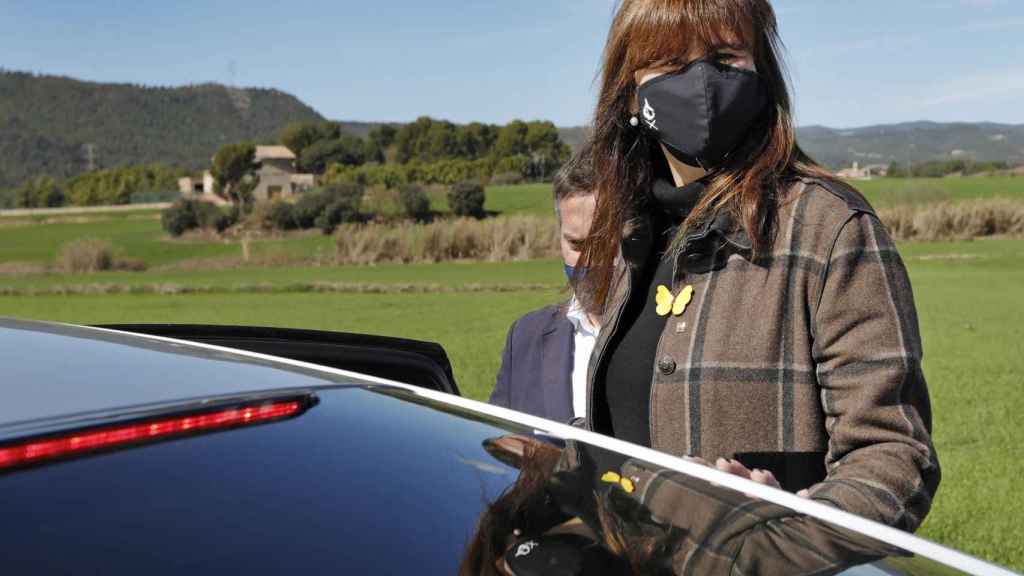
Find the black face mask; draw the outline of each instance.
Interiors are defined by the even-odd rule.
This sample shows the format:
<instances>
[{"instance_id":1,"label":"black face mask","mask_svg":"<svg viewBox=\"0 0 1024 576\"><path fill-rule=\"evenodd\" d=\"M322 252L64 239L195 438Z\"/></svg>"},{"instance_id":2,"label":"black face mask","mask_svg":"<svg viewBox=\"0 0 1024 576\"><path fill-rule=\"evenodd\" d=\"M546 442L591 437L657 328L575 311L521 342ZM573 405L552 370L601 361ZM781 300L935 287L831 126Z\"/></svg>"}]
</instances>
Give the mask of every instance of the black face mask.
<instances>
[{"instance_id":1,"label":"black face mask","mask_svg":"<svg viewBox=\"0 0 1024 576\"><path fill-rule=\"evenodd\" d=\"M689 165L702 167L707 170L717 167L746 138L753 123L760 116L767 104L767 96L759 74L702 58L692 62L680 70L653 79L639 86L640 124L645 131L665 145L676 158Z\"/></svg>"}]
</instances>

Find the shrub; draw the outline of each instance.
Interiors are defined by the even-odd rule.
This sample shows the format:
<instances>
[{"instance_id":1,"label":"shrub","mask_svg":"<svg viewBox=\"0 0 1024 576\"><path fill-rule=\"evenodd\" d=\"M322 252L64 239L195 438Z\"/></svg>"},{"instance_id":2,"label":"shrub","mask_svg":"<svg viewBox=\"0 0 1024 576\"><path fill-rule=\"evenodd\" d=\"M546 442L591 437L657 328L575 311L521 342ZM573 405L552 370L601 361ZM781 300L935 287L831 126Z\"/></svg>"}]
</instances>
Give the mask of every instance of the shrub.
<instances>
[{"instance_id":1,"label":"shrub","mask_svg":"<svg viewBox=\"0 0 1024 576\"><path fill-rule=\"evenodd\" d=\"M331 199L331 203L338 201L343 201L348 203L355 211L359 210L364 192L364 186L353 183L334 183L324 187L323 192Z\"/></svg>"},{"instance_id":2,"label":"shrub","mask_svg":"<svg viewBox=\"0 0 1024 576\"><path fill-rule=\"evenodd\" d=\"M161 223L164 230L174 237L176 237L191 229L197 228L199 226L193 200L182 199L176 202L169 207L163 210L161 216Z\"/></svg>"},{"instance_id":3,"label":"shrub","mask_svg":"<svg viewBox=\"0 0 1024 576\"><path fill-rule=\"evenodd\" d=\"M355 222L359 219L359 213L353 206L350 199L336 199L316 218L316 226L322 230L324 234L332 234L340 223Z\"/></svg>"},{"instance_id":4,"label":"shrub","mask_svg":"<svg viewBox=\"0 0 1024 576\"><path fill-rule=\"evenodd\" d=\"M72 240L60 247L57 258L59 267L68 272L75 273L86 273L112 269L114 263L114 259L112 247L107 241L91 238Z\"/></svg>"},{"instance_id":5,"label":"shrub","mask_svg":"<svg viewBox=\"0 0 1024 576\"><path fill-rule=\"evenodd\" d=\"M208 202L199 201L195 201L193 206L196 216L197 223L199 228L222 232L229 227L232 223L229 216L220 208Z\"/></svg>"},{"instance_id":6,"label":"shrub","mask_svg":"<svg viewBox=\"0 0 1024 576\"><path fill-rule=\"evenodd\" d=\"M276 200L271 203L267 211L266 216L267 223L274 229L279 230L288 230L296 228L297 226L294 216L294 208L292 204L280 200Z\"/></svg>"},{"instance_id":7,"label":"shrub","mask_svg":"<svg viewBox=\"0 0 1024 576\"><path fill-rule=\"evenodd\" d=\"M469 181L464 181L454 184L448 194L448 205L455 216L481 218L484 216L484 210L485 194L483 186L477 182Z\"/></svg>"},{"instance_id":8,"label":"shrub","mask_svg":"<svg viewBox=\"0 0 1024 576\"><path fill-rule=\"evenodd\" d=\"M399 187L399 199L404 212L409 218L421 221L429 220L430 215L430 201L428 196L421 186L414 184L407 184Z\"/></svg>"},{"instance_id":9,"label":"shrub","mask_svg":"<svg viewBox=\"0 0 1024 576\"><path fill-rule=\"evenodd\" d=\"M191 229L200 228L214 230L221 232L236 222L238 218L238 209L234 207L229 214L210 202L188 199L183 199L176 202L162 212L161 217L162 228L172 236L176 237Z\"/></svg>"},{"instance_id":10,"label":"shrub","mask_svg":"<svg viewBox=\"0 0 1024 576\"><path fill-rule=\"evenodd\" d=\"M292 208L292 218L298 228L306 229L314 227L324 228L321 224L327 225L331 232L334 226L343 221L350 221L358 217L364 191L361 185L349 182L336 182L319 189L309 191L303 194ZM328 224L331 218L324 216L328 209L336 204L333 217L344 217L332 225Z\"/></svg>"},{"instance_id":11,"label":"shrub","mask_svg":"<svg viewBox=\"0 0 1024 576\"><path fill-rule=\"evenodd\" d=\"M330 202L329 197L320 188L303 193L292 208L292 216L297 227L304 229L312 228L315 224L317 218L325 209Z\"/></svg>"}]
</instances>

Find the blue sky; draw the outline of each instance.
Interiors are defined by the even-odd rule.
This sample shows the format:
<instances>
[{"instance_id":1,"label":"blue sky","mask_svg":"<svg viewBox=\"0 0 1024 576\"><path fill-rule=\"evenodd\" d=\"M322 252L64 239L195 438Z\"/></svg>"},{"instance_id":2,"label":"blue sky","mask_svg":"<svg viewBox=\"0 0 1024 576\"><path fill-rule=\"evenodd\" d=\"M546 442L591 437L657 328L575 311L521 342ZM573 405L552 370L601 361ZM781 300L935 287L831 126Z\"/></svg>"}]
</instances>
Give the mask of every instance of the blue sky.
<instances>
[{"instance_id":1,"label":"blue sky","mask_svg":"<svg viewBox=\"0 0 1024 576\"><path fill-rule=\"evenodd\" d=\"M564 126L587 123L593 107L595 72L614 4L612 0L379 0L314 2L208 1L0 0L0 67L95 80L170 86L209 81L285 89L332 119L408 121L424 114L461 122L546 118ZM845 127L915 120L1024 123L1024 0L774 0L795 86L798 123Z\"/></svg>"}]
</instances>

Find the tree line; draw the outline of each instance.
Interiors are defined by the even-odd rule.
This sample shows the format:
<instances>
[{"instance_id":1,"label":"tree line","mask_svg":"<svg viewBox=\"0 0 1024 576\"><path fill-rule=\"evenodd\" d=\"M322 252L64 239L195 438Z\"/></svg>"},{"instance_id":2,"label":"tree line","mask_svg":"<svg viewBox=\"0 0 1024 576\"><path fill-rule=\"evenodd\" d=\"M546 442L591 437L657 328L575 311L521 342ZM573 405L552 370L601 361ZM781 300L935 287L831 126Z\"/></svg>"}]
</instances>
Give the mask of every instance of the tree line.
<instances>
[{"instance_id":1,"label":"tree line","mask_svg":"<svg viewBox=\"0 0 1024 576\"><path fill-rule=\"evenodd\" d=\"M557 128L549 121L513 121L503 126L476 122L460 125L423 116L414 122L399 126L384 124L374 127L363 137L347 133L342 123L327 121L298 122L287 125L279 134L278 141L295 153L297 170L317 174L321 185L347 183L394 188L407 184L438 184L450 186L465 180L501 184L549 180L572 151L560 138ZM0 207L54 207L66 205L84 205L125 204L149 194L154 200L172 197L177 189L177 179L188 174L185 169L153 163L144 165L93 171L66 178L57 178L47 175L28 179L19 187L0 195ZM233 200L243 200L256 183L253 167L254 144L249 140L221 146L214 155L210 166L218 194Z\"/></svg>"},{"instance_id":2,"label":"tree line","mask_svg":"<svg viewBox=\"0 0 1024 576\"><path fill-rule=\"evenodd\" d=\"M952 159L950 160L938 160L912 163L907 165L896 162L890 164L888 169L887 176L897 178L922 177L941 177L953 174L971 175L1010 169L1009 163L1002 161L996 161L980 162L968 159Z\"/></svg>"},{"instance_id":3,"label":"tree line","mask_svg":"<svg viewBox=\"0 0 1024 576\"><path fill-rule=\"evenodd\" d=\"M365 138L346 134L338 122L308 122L291 124L282 131L280 142L297 155L297 169L320 175L328 175L331 181L355 180L362 184L396 186L406 183L449 184L468 179L489 179L495 175L508 180L548 180L571 153L570 147L560 139L557 128L549 121L514 121L502 126L475 122L463 125L422 116L414 122L397 127L385 124L371 129Z\"/></svg>"},{"instance_id":4,"label":"tree line","mask_svg":"<svg viewBox=\"0 0 1024 576\"><path fill-rule=\"evenodd\" d=\"M164 200L177 194L177 179L185 175L186 171L156 164L93 171L59 180L49 176L39 176L29 179L7 196L6 207L17 208L37 208L58 207L66 205L86 206L127 204L137 202Z\"/></svg>"}]
</instances>

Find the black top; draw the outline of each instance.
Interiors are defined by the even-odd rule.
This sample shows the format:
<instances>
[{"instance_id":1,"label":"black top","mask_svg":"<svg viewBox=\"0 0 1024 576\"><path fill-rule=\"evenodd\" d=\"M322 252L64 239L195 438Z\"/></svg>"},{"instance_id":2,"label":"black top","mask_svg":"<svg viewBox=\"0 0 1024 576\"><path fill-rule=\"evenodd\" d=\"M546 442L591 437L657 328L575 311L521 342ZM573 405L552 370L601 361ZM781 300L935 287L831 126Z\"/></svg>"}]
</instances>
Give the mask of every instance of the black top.
<instances>
[{"instance_id":1,"label":"black top","mask_svg":"<svg viewBox=\"0 0 1024 576\"><path fill-rule=\"evenodd\" d=\"M672 289L673 258L665 256L679 225L699 198L705 186L699 181L677 188L664 179L658 179L652 188L651 200L654 207L651 217L653 239L652 252L633 286L616 328L607 345L607 360L603 370L599 369L596 386L594 424L596 430L623 440L646 446L651 446L649 418L651 388L656 362L655 356L659 340L669 316L657 316L655 296L660 284Z\"/></svg>"}]
</instances>

